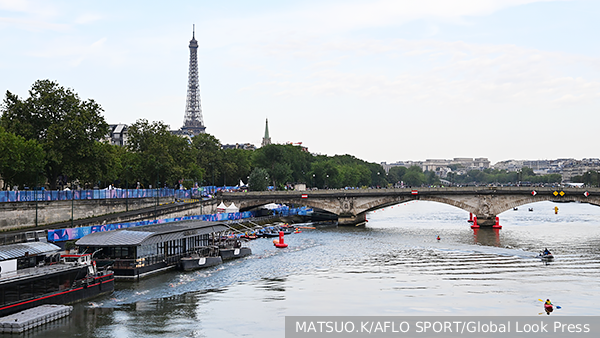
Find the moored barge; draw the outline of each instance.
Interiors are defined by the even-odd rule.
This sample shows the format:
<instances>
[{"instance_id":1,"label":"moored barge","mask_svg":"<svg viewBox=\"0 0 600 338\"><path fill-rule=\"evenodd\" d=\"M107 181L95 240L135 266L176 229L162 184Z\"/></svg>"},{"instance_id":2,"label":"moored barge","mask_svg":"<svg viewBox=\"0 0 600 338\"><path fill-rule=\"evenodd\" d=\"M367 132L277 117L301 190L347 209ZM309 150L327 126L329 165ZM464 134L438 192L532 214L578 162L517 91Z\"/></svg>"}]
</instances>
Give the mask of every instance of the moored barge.
<instances>
[{"instance_id":1,"label":"moored barge","mask_svg":"<svg viewBox=\"0 0 600 338\"><path fill-rule=\"evenodd\" d=\"M97 269L91 253L77 254L60 254L60 247L46 242L30 242L24 243L0 246L0 318L5 316L44 304L69 304L112 292L114 288L114 277L112 271L105 269Z\"/></svg>"}]
</instances>

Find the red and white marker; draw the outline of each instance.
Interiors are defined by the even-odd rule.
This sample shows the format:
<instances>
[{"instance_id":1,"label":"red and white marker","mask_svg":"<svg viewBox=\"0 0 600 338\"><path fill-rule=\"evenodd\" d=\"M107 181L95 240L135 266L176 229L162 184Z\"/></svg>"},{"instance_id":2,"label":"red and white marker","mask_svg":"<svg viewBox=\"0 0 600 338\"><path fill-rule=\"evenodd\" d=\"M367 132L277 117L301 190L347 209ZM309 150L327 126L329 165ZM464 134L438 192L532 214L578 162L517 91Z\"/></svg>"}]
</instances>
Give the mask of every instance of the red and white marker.
<instances>
[{"instance_id":1,"label":"red and white marker","mask_svg":"<svg viewBox=\"0 0 600 338\"><path fill-rule=\"evenodd\" d=\"M534 190L531 192L532 196L534 196L538 193Z\"/></svg>"},{"instance_id":2,"label":"red and white marker","mask_svg":"<svg viewBox=\"0 0 600 338\"><path fill-rule=\"evenodd\" d=\"M589 191L588 193L587 191L583 193L585 197L588 197L589 195Z\"/></svg>"}]
</instances>

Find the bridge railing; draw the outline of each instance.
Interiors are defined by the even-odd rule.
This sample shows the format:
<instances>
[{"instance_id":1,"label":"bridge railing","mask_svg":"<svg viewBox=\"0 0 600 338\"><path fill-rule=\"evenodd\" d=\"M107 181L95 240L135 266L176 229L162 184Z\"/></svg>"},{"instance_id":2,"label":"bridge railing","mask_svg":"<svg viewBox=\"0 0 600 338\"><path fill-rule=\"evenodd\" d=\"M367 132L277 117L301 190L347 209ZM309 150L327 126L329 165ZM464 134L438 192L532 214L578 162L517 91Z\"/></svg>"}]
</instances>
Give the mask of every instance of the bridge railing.
<instances>
[{"instance_id":1,"label":"bridge railing","mask_svg":"<svg viewBox=\"0 0 600 338\"><path fill-rule=\"evenodd\" d=\"M244 196L251 196L254 198L259 198L263 197L274 198L280 197L287 198L304 198L334 196L349 196L382 195L413 195L439 193L448 194L456 193L463 194L492 194L496 193L501 194L530 194L534 191L537 193L546 193L561 192L578 194L588 192L593 195L600 194L600 188L557 187L535 187L513 186L508 187L488 186L467 186L463 187L423 187L401 188L377 189L338 189L295 191L263 191L257 192L231 193L221 192L220 196L226 199L244 199Z\"/></svg>"},{"instance_id":2,"label":"bridge railing","mask_svg":"<svg viewBox=\"0 0 600 338\"><path fill-rule=\"evenodd\" d=\"M169 188L149 189L106 189L100 190L96 189L92 190L29 190L7 191L0 191L0 203L7 202L53 201L76 200L116 199L154 198L159 197L172 197L178 199L183 199L200 198L203 196L212 195L220 191L235 191L239 187L227 187L206 186L190 189L173 189Z\"/></svg>"}]
</instances>

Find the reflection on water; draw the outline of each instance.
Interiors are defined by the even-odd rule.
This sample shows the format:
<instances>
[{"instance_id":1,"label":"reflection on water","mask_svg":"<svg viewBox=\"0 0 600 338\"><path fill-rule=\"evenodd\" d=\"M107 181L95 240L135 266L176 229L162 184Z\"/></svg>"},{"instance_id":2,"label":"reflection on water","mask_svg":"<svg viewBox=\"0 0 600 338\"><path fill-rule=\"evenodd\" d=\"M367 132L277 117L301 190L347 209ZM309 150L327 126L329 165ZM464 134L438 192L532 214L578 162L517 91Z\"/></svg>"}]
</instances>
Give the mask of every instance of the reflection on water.
<instances>
[{"instance_id":1,"label":"reflection on water","mask_svg":"<svg viewBox=\"0 0 600 338\"><path fill-rule=\"evenodd\" d=\"M370 214L366 227L323 226L286 237L287 249L276 249L268 239L259 239L248 243L255 255L201 271L167 273L134 283L119 283L113 295L93 301L101 307L92 308L89 304L78 304L71 318L64 325L44 330L44 336L115 337L170 337L175 336L198 337L282 337L285 315L538 315L543 308L538 300L549 298L562 305L552 315L598 315L597 302L599 294L598 279L600 275L600 208L584 204L562 204L556 216L551 202L538 202L531 213L526 205L499 215L503 229L471 229L466 212L446 205L429 202L410 202ZM536 257L545 246L555 254L555 261L544 262Z\"/></svg>"},{"instance_id":2,"label":"reflection on water","mask_svg":"<svg viewBox=\"0 0 600 338\"><path fill-rule=\"evenodd\" d=\"M500 238L500 229L486 228L479 228L478 230L476 227L473 231L473 236L474 244L479 244L489 246L501 247Z\"/></svg>"}]
</instances>

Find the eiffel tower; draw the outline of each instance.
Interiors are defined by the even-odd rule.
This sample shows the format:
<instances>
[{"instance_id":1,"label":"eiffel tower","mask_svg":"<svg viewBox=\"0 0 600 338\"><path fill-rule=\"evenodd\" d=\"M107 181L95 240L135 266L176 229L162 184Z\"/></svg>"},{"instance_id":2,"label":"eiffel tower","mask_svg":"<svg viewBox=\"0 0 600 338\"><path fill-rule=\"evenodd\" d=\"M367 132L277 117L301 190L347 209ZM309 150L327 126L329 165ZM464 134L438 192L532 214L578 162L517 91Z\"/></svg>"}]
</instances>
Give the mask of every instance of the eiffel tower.
<instances>
[{"instance_id":1,"label":"eiffel tower","mask_svg":"<svg viewBox=\"0 0 600 338\"><path fill-rule=\"evenodd\" d=\"M188 85L185 114L183 127L181 128L182 134L187 134L191 136L195 136L201 133L205 133L206 128L203 123L202 112L200 101L200 94L198 70L197 52L198 46L197 40L195 38L195 25L194 25L192 38L189 45L190 53L189 70Z\"/></svg>"}]
</instances>

